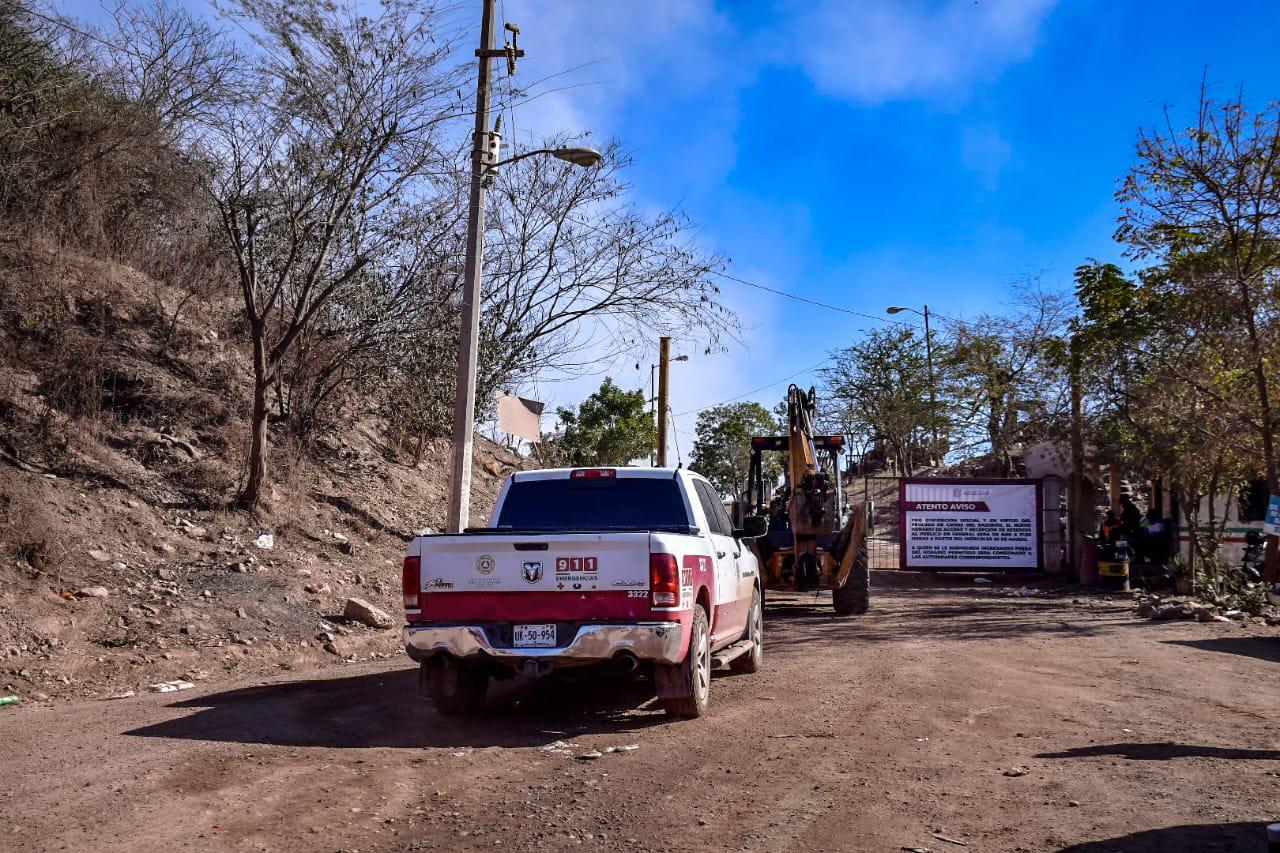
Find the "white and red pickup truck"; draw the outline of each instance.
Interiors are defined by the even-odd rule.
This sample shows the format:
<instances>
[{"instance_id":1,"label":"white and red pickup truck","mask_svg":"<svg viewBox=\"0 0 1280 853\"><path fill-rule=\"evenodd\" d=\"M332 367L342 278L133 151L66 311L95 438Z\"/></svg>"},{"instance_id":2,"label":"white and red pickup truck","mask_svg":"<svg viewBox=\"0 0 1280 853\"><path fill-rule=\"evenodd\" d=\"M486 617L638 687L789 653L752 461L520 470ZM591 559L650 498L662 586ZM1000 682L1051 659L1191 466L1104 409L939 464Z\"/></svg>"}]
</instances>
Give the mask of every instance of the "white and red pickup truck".
<instances>
[{"instance_id":1,"label":"white and red pickup truck","mask_svg":"<svg viewBox=\"0 0 1280 853\"><path fill-rule=\"evenodd\" d=\"M421 665L421 681L441 713L468 713L482 703L491 677L546 673L556 667L612 663L622 668L651 667L657 694L669 715L697 717L707 710L712 667L727 664L738 671L755 672L762 661L762 584L756 559L745 540L765 534L766 519L750 517L736 530L710 482L687 470L656 468L583 468L518 472L510 476L499 495L489 526L451 535L418 536L410 545L403 566L406 652Z\"/></svg>"}]
</instances>

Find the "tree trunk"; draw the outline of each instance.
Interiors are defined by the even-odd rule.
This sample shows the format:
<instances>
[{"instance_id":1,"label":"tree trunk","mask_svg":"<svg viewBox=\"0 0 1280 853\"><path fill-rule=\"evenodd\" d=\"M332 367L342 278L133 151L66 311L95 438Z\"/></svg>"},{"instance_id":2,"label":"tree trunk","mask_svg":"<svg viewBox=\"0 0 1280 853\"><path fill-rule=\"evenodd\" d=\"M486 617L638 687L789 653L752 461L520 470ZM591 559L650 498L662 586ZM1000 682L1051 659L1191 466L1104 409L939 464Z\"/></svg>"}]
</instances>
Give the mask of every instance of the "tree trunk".
<instances>
[{"instance_id":1,"label":"tree trunk","mask_svg":"<svg viewBox=\"0 0 1280 853\"><path fill-rule=\"evenodd\" d=\"M1280 476L1275 455L1272 414L1264 360L1261 351L1254 314L1253 300L1247 283L1243 279L1239 283L1242 298L1244 302L1246 325L1249 338L1250 352L1259 401L1261 420L1261 439L1266 479L1269 495L1280 495ZM1266 535L1265 546L1264 579L1268 586L1275 583L1277 575L1277 536Z\"/></svg>"},{"instance_id":2,"label":"tree trunk","mask_svg":"<svg viewBox=\"0 0 1280 853\"><path fill-rule=\"evenodd\" d=\"M255 510L259 504L267 473L267 450L268 394L272 380L267 369L264 343L261 333L254 331L254 393L250 427L251 439L247 473L244 487L236 502L238 509Z\"/></svg>"}]
</instances>

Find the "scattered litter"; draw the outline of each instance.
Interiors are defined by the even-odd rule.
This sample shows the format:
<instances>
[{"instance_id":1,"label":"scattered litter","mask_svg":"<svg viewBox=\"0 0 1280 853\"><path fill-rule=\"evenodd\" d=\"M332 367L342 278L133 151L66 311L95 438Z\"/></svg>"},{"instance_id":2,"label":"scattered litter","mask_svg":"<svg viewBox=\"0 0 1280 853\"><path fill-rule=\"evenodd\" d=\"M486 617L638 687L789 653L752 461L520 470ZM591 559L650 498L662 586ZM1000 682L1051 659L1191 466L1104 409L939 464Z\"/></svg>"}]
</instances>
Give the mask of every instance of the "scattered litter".
<instances>
[{"instance_id":1,"label":"scattered litter","mask_svg":"<svg viewBox=\"0 0 1280 853\"><path fill-rule=\"evenodd\" d=\"M265 550L271 550L274 546L274 537L271 532L263 530L256 539L254 543L257 548Z\"/></svg>"},{"instance_id":2,"label":"scattered litter","mask_svg":"<svg viewBox=\"0 0 1280 853\"><path fill-rule=\"evenodd\" d=\"M633 745L613 746L606 748L605 753L609 754L614 753L623 753L640 749L638 744L631 744Z\"/></svg>"},{"instance_id":3,"label":"scattered litter","mask_svg":"<svg viewBox=\"0 0 1280 853\"><path fill-rule=\"evenodd\" d=\"M566 754L571 753L572 745L561 740L557 740L540 748L544 751L559 754Z\"/></svg>"},{"instance_id":4,"label":"scattered litter","mask_svg":"<svg viewBox=\"0 0 1280 853\"><path fill-rule=\"evenodd\" d=\"M128 690L120 693L103 697L101 698L105 701L110 700L116 700L132 698L137 695L135 690Z\"/></svg>"},{"instance_id":5,"label":"scattered litter","mask_svg":"<svg viewBox=\"0 0 1280 853\"><path fill-rule=\"evenodd\" d=\"M0 696L0 706L15 705L20 704L20 697L16 695L7 695L5 696Z\"/></svg>"},{"instance_id":6,"label":"scattered litter","mask_svg":"<svg viewBox=\"0 0 1280 853\"><path fill-rule=\"evenodd\" d=\"M932 837L940 841L959 846L968 846L967 842L962 841L955 839L936 833L931 833Z\"/></svg>"},{"instance_id":7,"label":"scattered litter","mask_svg":"<svg viewBox=\"0 0 1280 853\"><path fill-rule=\"evenodd\" d=\"M977 584L991 584L992 582L989 578L983 577L976 577L973 582Z\"/></svg>"},{"instance_id":8,"label":"scattered litter","mask_svg":"<svg viewBox=\"0 0 1280 853\"><path fill-rule=\"evenodd\" d=\"M1021 597L1030 597L1035 595L1035 592L1031 590L1026 586L1024 584L1015 594Z\"/></svg>"},{"instance_id":9,"label":"scattered litter","mask_svg":"<svg viewBox=\"0 0 1280 853\"><path fill-rule=\"evenodd\" d=\"M576 756L579 761L590 761L597 760L603 757L603 753L594 749Z\"/></svg>"},{"instance_id":10,"label":"scattered litter","mask_svg":"<svg viewBox=\"0 0 1280 853\"><path fill-rule=\"evenodd\" d=\"M193 688L194 684L190 682L181 680L174 680L150 685L149 689L153 692L163 693L180 691Z\"/></svg>"},{"instance_id":11,"label":"scattered litter","mask_svg":"<svg viewBox=\"0 0 1280 853\"><path fill-rule=\"evenodd\" d=\"M1068 800L1068 807L1079 807L1080 803L1075 800Z\"/></svg>"},{"instance_id":12,"label":"scattered litter","mask_svg":"<svg viewBox=\"0 0 1280 853\"><path fill-rule=\"evenodd\" d=\"M906 853L932 853L931 848L921 847L909 847L905 846L900 849Z\"/></svg>"},{"instance_id":13,"label":"scattered litter","mask_svg":"<svg viewBox=\"0 0 1280 853\"><path fill-rule=\"evenodd\" d=\"M1125 733L1131 733L1133 730L1129 728L1122 728L1121 731Z\"/></svg>"},{"instance_id":14,"label":"scattered litter","mask_svg":"<svg viewBox=\"0 0 1280 853\"><path fill-rule=\"evenodd\" d=\"M1007 777L1019 777L1028 775L1030 771L1024 767L1013 767L1004 771L1003 775Z\"/></svg>"},{"instance_id":15,"label":"scattered litter","mask_svg":"<svg viewBox=\"0 0 1280 853\"><path fill-rule=\"evenodd\" d=\"M915 739L918 742L928 742L930 738L926 737L919 737Z\"/></svg>"}]
</instances>

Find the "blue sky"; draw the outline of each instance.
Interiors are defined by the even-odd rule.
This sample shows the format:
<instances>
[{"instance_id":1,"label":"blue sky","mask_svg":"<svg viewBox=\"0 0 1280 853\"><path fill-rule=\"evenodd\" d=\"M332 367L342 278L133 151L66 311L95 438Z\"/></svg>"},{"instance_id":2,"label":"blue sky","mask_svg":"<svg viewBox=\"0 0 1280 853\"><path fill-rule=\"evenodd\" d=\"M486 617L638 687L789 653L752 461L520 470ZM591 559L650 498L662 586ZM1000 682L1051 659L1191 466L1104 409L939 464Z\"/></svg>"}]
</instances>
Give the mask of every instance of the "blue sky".
<instances>
[{"instance_id":1,"label":"blue sky","mask_svg":"<svg viewBox=\"0 0 1280 853\"><path fill-rule=\"evenodd\" d=\"M1241 84L1255 103L1280 96L1273 35L1280 30L1280 2L1126 2L835 0L808 2L502 0L504 15L522 25L520 77L530 80L589 61L593 64L556 81L587 85L544 96L517 111L520 133L584 129L621 139L636 152L631 177L639 202L652 207L681 206L700 224L706 245L731 257L736 276L880 317L888 304L928 305L943 315L999 314L1015 279L1039 274L1050 288L1069 289L1073 267L1088 257L1123 260L1111 238L1117 209L1112 195L1132 156L1137 128L1161 123L1166 104L1185 120L1206 70L1211 91L1229 95ZM873 323L724 283L726 297L751 327L744 346L673 368L673 401L677 413L737 395L820 361L825 350L848 343ZM546 397L570 399L587 393L597 379L537 389ZM636 385L640 375L626 365L613 367L615 378ZM771 405L785 390L784 382L752 397ZM678 418L686 454L694 416Z\"/></svg>"},{"instance_id":2,"label":"blue sky","mask_svg":"<svg viewBox=\"0 0 1280 853\"><path fill-rule=\"evenodd\" d=\"M1166 105L1186 122L1205 71L1212 92L1227 96L1243 85L1254 104L1280 97L1280 64L1275 61L1280 1L1248 0L976 0L499 0L502 16L521 25L520 86L559 74L533 90L542 94L514 110L515 147L557 132L589 130L601 138L617 137L635 153L630 175L637 204L648 210L682 207L699 225L705 247L732 258L730 273L761 284L880 317L888 304L923 305L950 317L1000 312L1016 279L1039 274L1049 288L1070 289L1072 268L1088 257L1123 260L1111 238L1117 209L1112 194L1132 157L1137 129L1161 124ZM750 397L771 406L786 390L782 378L820 362L827 350L847 344L878 323L805 305L726 281L723 296L746 326L742 344L706 357L694 341L675 343L692 360L673 366L673 404L680 447L687 456L697 409L775 383ZM599 384L601 375L564 382L538 382L520 391L556 404L578 402ZM601 368L626 387L647 385L649 352ZM461 0L450 14L471 33L462 43L467 54L478 41L479 0ZM84 18L101 16L98 0L69 0L63 8Z\"/></svg>"}]
</instances>

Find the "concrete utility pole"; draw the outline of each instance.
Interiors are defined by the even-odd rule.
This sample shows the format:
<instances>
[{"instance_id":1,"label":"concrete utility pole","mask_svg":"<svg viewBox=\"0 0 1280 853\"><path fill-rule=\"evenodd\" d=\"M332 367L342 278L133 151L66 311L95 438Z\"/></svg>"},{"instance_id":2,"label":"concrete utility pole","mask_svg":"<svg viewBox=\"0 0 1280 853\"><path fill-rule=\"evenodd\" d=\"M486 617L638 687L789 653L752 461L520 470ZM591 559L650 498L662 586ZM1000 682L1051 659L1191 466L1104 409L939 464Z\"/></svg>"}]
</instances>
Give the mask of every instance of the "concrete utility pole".
<instances>
[{"instance_id":1,"label":"concrete utility pole","mask_svg":"<svg viewBox=\"0 0 1280 853\"><path fill-rule=\"evenodd\" d=\"M929 308L926 303L923 307L923 315L926 339L926 348L928 375L930 390L931 416L934 421L932 431L933 447L929 457L930 465L934 464L935 456L940 450L936 419L937 415L936 383L935 379Z\"/></svg>"},{"instance_id":2,"label":"concrete utility pole","mask_svg":"<svg viewBox=\"0 0 1280 853\"><path fill-rule=\"evenodd\" d=\"M667 463L667 437L669 382L670 338L663 335L660 340L658 375L657 428L657 467L665 467Z\"/></svg>"},{"instance_id":3,"label":"concrete utility pole","mask_svg":"<svg viewBox=\"0 0 1280 853\"><path fill-rule=\"evenodd\" d=\"M475 125L473 137L471 180L461 326L458 356L453 435L452 482L447 524L449 532L458 532L469 525L469 516L479 324L482 297L481 280L485 207L485 174L496 153L490 131L491 85L491 62L494 57L505 55L505 51L494 51L494 17L496 0L483 0L480 48L476 52L479 62Z\"/></svg>"},{"instance_id":4,"label":"concrete utility pole","mask_svg":"<svg viewBox=\"0 0 1280 853\"><path fill-rule=\"evenodd\" d=\"M925 304L922 312L911 307L892 306L887 308L886 313L893 315L906 310L922 316L924 321L927 364L931 412L931 418L935 419L931 432L933 447L929 455L929 464L934 465L935 454L940 450L939 439L936 422L937 412L936 383L934 369L929 306Z\"/></svg>"},{"instance_id":5,"label":"concrete utility pole","mask_svg":"<svg viewBox=\"0 0 1280 853\"><path fill-rule=\"evenodd\" d=\"M481 44L475 53L479 60L466 256L455 399L451 490L447 522L449 532L459 532L469 525L470 490L473 447L479 322L483 293L481 283L482 273L486 185L498 167L537 155L546 154L584 168L599 164L603 156L595 149L579 146L532 150L499 162L501 115L496 126L490 131L491 87L491 59L505 58L509 75L514 75L517 61L525 52L518 48L519 27L509 22L505 25L511 41L498 50L494 48L494 21L496 0L482 0Z\"/></svg>"}]
</instances>

